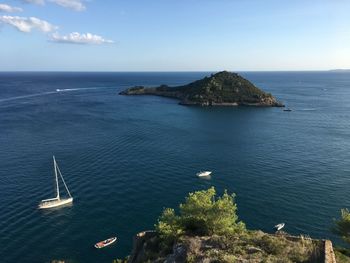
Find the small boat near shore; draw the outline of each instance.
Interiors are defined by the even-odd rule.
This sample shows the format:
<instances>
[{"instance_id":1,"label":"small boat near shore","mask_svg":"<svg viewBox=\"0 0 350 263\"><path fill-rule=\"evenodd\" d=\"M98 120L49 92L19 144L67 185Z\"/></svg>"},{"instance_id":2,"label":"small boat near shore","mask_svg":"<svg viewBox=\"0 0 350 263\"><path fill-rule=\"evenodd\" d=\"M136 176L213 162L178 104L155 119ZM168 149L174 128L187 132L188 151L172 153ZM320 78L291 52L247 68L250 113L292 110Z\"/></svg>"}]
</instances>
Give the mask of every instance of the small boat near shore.
<instances>
[{"instance_id":1,"label":"small boat near shore","mask_svg":"<svg viewBox=\"0 0 350 263\"><path fill-rule=\"evenodd\" d=\"M212 171L201 171L196 174L198 177L207 177L211 175Z\"/></svg>"},{"instance_id":2,"label":"small boat near shore","mask_svg":"<svg viewBox=\"0 0 350 263\"><path fill-rule=\"evenodd\" d=\"M117 237L112 237L110 238L109 238L105 240L99 242L94 245L94 247L99 249L102 248L103 248L112 244L116 242L117 241Z\"/></svg>"},{"instance_id":3,"label":"small boat near shore","mask_svg":"<svg viewBox=\"0 0 350 263\"><path fill-rule=\"evenodd\" d=\"M281 223L274 226L274 228L278 231L280 231L285 225L285 223Z\"/></svg>"},{"instance_id":4,"label":"small boat near shore","mask_svg":"<svg viewBox=\"0 0 350 263\"><path fill-rule=\"evenodd\" d=\"M293 111L289 108L287 108L282 110L285 112L289 112Z\"/></svg>"}]
</instances>

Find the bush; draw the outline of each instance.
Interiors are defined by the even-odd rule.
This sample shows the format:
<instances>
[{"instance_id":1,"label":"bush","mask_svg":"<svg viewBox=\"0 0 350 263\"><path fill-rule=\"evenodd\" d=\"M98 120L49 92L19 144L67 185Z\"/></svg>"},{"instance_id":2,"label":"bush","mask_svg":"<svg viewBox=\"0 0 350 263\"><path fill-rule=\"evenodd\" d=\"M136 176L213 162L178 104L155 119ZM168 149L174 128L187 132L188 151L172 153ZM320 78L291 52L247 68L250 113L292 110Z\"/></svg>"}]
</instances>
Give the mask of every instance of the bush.
<instances>
[{"instance_id":1,"label":"bush","mask_svg":"<svg viewBox=\"0 0 350 263\"><path fill-rule=\"evenodd\" d=\"M174 209L169 208L165 208L162 214L159 218L158 220L158 224L155 225L155 228L161 238L171 244L171 243L176 239L183 233L182 228L180 224L180 219L179 217L175 215L175 213Z\"/></svg>"},{"instance_id":2,"label":"bush","mask_svg":"<svg viewBox=\"0 0 350 263\"><path fill-rule=\"evenodd\" d=\"M336 262L341 263L350 263L350 258L349 251L343 248L338 248L336 247L334 251L335 252Z\"/></svg>"},{"instance_id":3,"label":"bush","mask_svg":"<svg viewBox=\"0 0 350 263\"><path fill-rule=\"evenodd\" d=\"M242 222L238 222L238 217L236 214L237 207L234 201L234 194L229 195L226 190L221 197L216 198L216 192L214 187L207 190L199 191L189 194L184 203L179 205L180 215L176 215L174 209L166 208L158 220L158 222L155 227L160 236L167 241L173 241L183 234L207 235L211 235L215 234L220 235L224 235L245 231L245 226Z\"/></svg>"},{"instance_id":4,"label":"bush","mask_svg":"<svg viewBox=\"0 0 350 263\"><path fill-rule=\"evenodd\" d=\"M284 240L281 236L281 240L278 239L268 235L264 235L260 240L259 242L259 246L265 251L269 254L278 255L282 254L285 247Z\"/></svg>"},{"instance_id":5,"label":"bush","mask_svg":"<svg viewBox=\"0 0 350 263\"><path fill-rule=\"evenodd\" d=\"M335 227L333 228L333 232L341 237L345 242L350 243L350 213L348 209L341 209L341 217L339 220L335 220Z\"/></svg>"}]
</instances>

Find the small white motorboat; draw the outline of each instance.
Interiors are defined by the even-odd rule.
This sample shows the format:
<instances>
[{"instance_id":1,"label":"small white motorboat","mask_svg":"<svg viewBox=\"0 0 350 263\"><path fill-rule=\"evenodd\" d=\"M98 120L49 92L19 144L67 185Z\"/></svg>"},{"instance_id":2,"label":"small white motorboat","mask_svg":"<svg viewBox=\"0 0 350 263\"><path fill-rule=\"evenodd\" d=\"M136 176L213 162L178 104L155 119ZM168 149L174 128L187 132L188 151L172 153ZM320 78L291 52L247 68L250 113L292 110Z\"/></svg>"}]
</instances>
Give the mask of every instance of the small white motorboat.
<instances>
[{"instance_id":1,"label":"small white motorboat","mask_svg":"<svg viewBox=\"0 0 350 263\"><path fill-rule=\"evenodd\" d=\"M212 171L201 171L196 174L198 177L207 177L211 175Z\"/></svg>"},{"instance_id":2,"label":"small white motorboat","mask_svg":"<svg viewBox=\"0 0 350 263\"><path fill-rule=\"evenodd\" d=\"M274 228L278 231L282 229L283 227L284 229L285 223L281 223L274 226Z\"/></svg>"},{"instance_id":3,"label":"small white motorboat","mask_svg":"<svg viewBox=\"0 0 350 263\"><path fill-rule=\"evenodd\" d=\"M102 248L103 248L112 244L117 241L117 237L113 237L109 238L105 240L99 242L94 245L94 247L99 249Z\"/></svg>"}]
</instances>

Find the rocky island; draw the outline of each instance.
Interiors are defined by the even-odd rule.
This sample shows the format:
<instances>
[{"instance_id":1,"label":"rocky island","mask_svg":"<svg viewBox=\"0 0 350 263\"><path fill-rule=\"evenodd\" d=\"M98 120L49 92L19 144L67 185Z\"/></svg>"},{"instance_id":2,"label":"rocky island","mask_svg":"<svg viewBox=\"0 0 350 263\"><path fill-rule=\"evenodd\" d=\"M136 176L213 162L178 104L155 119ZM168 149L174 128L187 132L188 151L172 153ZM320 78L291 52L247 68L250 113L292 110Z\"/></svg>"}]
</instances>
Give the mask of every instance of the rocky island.
<instances>
[{"instance_id":1,"label":"rocky island","mask_svg":"<svg viewBox=\"0 0 350 263\"><path fill-rule=\"evenodd\" d=\"M119 93L121 95L152 95L168 97L178 99L180 100L180 104L185 105L212 106L252 106L275 107L285 107L282 103L277 101L272 95L261 90L249 81L238 74L226 71L223 71L182 86L170 87L166 85L162 85L158 87L152 87L136 86L125 90Z\"/></svg>"}]
</instances>

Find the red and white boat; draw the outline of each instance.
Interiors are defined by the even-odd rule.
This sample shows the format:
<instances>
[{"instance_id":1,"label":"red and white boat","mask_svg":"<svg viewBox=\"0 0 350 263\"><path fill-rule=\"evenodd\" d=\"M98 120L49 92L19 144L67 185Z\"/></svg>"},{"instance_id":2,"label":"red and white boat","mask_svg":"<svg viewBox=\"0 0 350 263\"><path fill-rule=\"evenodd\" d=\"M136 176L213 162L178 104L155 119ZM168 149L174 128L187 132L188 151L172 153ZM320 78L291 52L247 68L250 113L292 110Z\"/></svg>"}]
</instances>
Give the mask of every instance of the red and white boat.
<instances>
[{"instance_id":1,"label":"red and white boat","mask_svg":"<svg viewBox=\"0 0 350 263\"><path fill-rule=\"evenodd\" d=\"M94 245L96 249L97 248L103 248L112 244L117 241L117 237L112 237L110 238L99 242Z\"/></svg>"}]
</instances>

